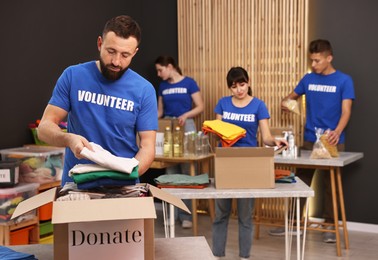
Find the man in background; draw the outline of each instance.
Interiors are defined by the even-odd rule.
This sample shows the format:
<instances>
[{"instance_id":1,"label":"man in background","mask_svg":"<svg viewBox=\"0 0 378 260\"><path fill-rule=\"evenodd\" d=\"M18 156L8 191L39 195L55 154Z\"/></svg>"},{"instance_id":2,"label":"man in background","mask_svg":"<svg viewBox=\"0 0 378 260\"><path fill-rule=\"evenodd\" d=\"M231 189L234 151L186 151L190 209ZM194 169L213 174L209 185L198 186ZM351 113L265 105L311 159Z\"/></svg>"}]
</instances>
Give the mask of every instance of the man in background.
<instances>
[{"instance_id":1,"label":"man in background","mask_svg":"<svg viewBox=\"0 0 378 260\"><path fill-rule=\"evenodd\" d=\"M287 100L297 100L301 95L306 95L306 120L304 132L304 141L302 149L311 150L316 140L315 128L330 129L328 136L328 144L337 146L338 151L345 151L345 134L344 130L348 123L351 115L352 103L355 98L354 89L352 78L348 75L336 70L332 64L333 58L333 50L329 40L319 39L311 42L309 48L312 72L305 75L293 91L286 97L282 101L282 110L289 111L285 105ZM315 192L324 192L323 212L324 218L326 223L334 223L331 187L330 182L329 173L325 172L322 177L324 181L324 190ZM315 171L310 169L297 169L297 176L310 186ZM335 232L325 232L323 235L323 241L327 243L332 243L336 242ZM272 235L284 235L284 229L281 228L268 231ZM301 199L301 212L303 212L304 203ZM327 229L335 229L331 224Z\"/></svg>"}]
</instances>

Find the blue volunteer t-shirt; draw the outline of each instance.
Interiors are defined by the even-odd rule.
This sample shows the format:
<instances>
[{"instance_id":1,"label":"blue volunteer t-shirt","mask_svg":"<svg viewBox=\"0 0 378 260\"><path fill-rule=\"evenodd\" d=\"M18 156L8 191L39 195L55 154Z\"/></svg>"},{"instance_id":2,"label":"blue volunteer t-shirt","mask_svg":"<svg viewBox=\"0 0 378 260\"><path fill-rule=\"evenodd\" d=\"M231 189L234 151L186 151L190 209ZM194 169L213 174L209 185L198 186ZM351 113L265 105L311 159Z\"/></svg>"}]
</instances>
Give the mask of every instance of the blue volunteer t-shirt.
<instances>
[{"instance_id":1,"label":"blue volunteer t-shirt","mask_svg":"<svg viewBox=\"0 0 378 260\"><path fill-rule=\"evenodd\" d=\"M132 70L128 69L119 80L113 81L107 80L97 68L95 61L85 63L68 67L62 74L58 80L55 87L51 98L49 104L60 107L68 112L68 132L84 136L88 141L97 143L110 152L115 155L130 158L134 157L139 149L136 142L136 133L140 131L157 130L158 126L157 117L157 108L156 93L154 88L148 81ZM78 163L92 163L87 160L78 160L69 148L66 148L64 167L62 182L63 185L66 181L73 181L68 176L68 171Z\"/></svg>"},{"instance_id":2,"label":"blue volunteer t-shirt","mask_svg":"<svg viewBox=\"0 0 378 260\"><path fill-rule=\"evenodd\" d=\"M222 121L234 124L240 126L246 130L246 137L242 138L236 142L233 146L236 147L257 147L257 132L260 120L265 119L269 119L270 117L268 110L264 102L258 98L254 97L248 105L242 108L237 107L233 105L231 96L227 96L220 99L217 104L214 110L216 114L222 115Z\"/></svg>"},{"instance_id":3,"label":"blue volunteer t-shirt","mask_svg":"<svg viewBox=\"0 0 378 260\"><path fill-rule=\"evenodd\" d=\"M179 82L172 84L166 81L161 82L159 86L158 95L162 97L164 106L164 117L178 117L192 109L192 99L191 95L199 91L200 91L198 85L193 79L189 77L185 77L184 79Z\"/></svg>"},{"instance_id":4,"label":"blue volunteer t-shirt","mask_svg":"<svg viewBox=\"0 0 378 260\"><path fill-rule=\"evenodd\" d=\"M339 71L337 71L331 74L326 75L311 73L305 75L294 90L299 95L306 95L306 122L304 136L304 141L316 142L315 127L324 129L325 130L329 129L334 130L338 124L342 111L342 101L346 99L355 99L353 82L350 76ZM345 143L345 132L341 133L339 143Z\"/></svg>"}]
</instances>

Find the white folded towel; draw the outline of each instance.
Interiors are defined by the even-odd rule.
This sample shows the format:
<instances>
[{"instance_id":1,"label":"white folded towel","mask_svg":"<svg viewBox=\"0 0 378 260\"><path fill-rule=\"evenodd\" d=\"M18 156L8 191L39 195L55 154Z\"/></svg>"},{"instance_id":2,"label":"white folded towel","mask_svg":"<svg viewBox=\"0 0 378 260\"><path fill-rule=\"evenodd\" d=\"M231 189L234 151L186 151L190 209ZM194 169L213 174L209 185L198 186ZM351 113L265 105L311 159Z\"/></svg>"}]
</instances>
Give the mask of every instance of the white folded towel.
<instances>
[{"instance_id":1,"label":"white folded towel","mask_svg":"<svg viewBox=\"0 0 378 260\"><path fill-rule=\"evenodd\" d=\"M86 158L96 163L101 166L117 171L131 173L134 167L136 167L139 163L139 161L133 157L133 158L118 157L112 154L108 151L104 149L99 145L95 143L90 142L94 151L92 151L85 147L82 149L81 154Z\"/></svg>"}]
</instances>

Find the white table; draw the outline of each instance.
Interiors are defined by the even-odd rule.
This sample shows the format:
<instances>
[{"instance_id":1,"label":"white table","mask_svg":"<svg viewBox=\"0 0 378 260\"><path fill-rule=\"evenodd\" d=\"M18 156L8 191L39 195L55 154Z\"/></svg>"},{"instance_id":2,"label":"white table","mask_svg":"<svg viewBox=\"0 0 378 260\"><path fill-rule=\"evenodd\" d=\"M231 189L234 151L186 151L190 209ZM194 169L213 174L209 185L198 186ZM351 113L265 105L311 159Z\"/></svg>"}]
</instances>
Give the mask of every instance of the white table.
<instances>
[{"instance_id":1,"label":"white table","mask_svg":"<svg viewBox=\"0 0 378 260\"><path fill-rule=\"evenodd\" d=\"M297 158L292 158L282 157L282 155L275 156L274 160L275 162L275 166L285 166L297 168L305 168L329 170L330 174L334 219L335 231L329 230L326 232L335 232L336 238L336 244L337 256L341 256L341 247L339 230L338 203L340 206L341 215L342 221L342 226L344 233L345 248L348 249L349 245L348 230L347 230L345 209L341 175L341 168L347 165L357 161L363 158L363 153L357 152L339 152L339 157L328 159L310 159L311 151L305 150L301 150L301 156ZM337 190L339 195L337 198Z\"/></svg>"},{"instance_id":2,"label":"white table","mask_svg":"<svg viewBox=\"0 0 378 260\"><path fill-rule=\"evenodd\" d=\"M215 189L213 182L209 187L202 189L190 189L164 188L163 190L182 199L214 199L237 198L285 198L285 259L290 259L290 248L288 231L289 229L288 198L296 198L297 236L297 259L303 259L306 233L307 215L305 217L305 224L303 234L302 250L301 251L300 228L300 215L299 211L300 205L299 199L302 197L307 198L314 196L314 191L298 178L296 178L297 182L295 183L277 183L275 188L271 189ZM170 213L169 234L170 238L175 236L174 212L174 206L170 204ZM306 208L307 213L307 208L308 201L307 199ZM197 214L195 211L193 214Z\"/></svg>"}]
</instances>

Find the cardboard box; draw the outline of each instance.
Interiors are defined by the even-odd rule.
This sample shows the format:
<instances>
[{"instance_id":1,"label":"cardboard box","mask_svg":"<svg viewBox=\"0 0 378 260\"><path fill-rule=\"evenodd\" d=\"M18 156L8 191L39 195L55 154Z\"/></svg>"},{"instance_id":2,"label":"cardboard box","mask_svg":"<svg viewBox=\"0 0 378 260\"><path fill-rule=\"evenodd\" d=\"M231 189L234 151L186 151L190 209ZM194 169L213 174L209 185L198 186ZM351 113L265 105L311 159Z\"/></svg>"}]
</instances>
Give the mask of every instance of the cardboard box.
<instances>
[{"instance_id":1,"label":"cardboard box","mask_svg":"<svg viewBox=\"0 0 378 260\"><path fill-rule=\"evenodd\" d=\"M275 188L274 163L274 148L252 147L217 147L215 151L215 187L218 189L267 188Z\"/></svg>"},{"instance_id":2,"label":"cardboard box","mask_svg":"<svg viewBox=\"0 0 378 260\"><path fill-rule=\"evenodd\" d=\"M156 213L154 205L154 197L158 198L176 206L190 213L182 200L151 185L148 185L150 196L146 197L104 199L75 201L55 201L56 187L45 192L39 194L19 204L11 218L14 218L43 205L53 201L53 209L52 220L54 231L54 260L71 259L110 259L114 260L133 259L143 259L150 260L154 259L154 220L156 217Z\"/></svg>"}]
</instances>

